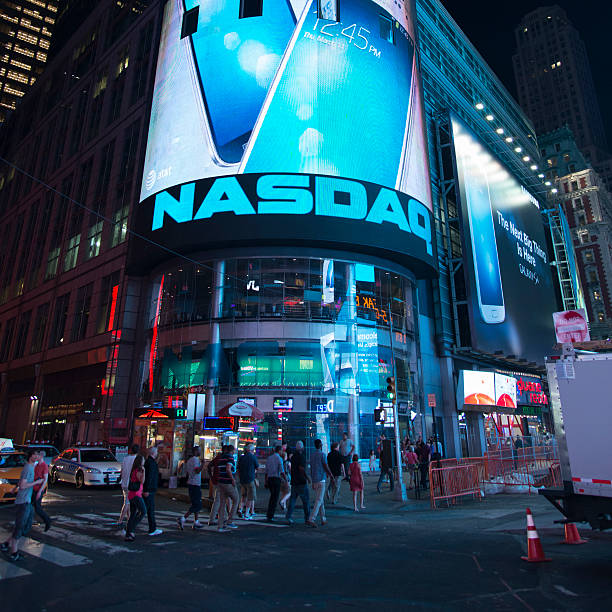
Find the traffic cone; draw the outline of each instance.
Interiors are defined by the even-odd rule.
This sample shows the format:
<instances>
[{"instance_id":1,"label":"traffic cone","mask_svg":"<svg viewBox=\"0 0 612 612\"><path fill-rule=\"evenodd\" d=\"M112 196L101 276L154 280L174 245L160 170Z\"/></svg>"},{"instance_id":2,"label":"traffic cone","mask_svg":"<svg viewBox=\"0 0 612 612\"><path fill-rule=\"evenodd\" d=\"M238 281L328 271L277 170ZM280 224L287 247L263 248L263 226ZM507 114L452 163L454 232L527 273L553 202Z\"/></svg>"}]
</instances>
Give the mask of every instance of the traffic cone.
<instances>
[{"instance_id":1,"label":"traffic cone","mask_svg":"<svg viewBox=\"0 0 612 612\"><path fill-rule=\"evenodd\" d=\"M547 562L552 560L545 557L543 549L534 522L531 511L528 507L526 510L527 524L527 539L528 557L522 556L521 559L528 562Z\"/></svg>"},{"instance_id":2,"label":"traffic cone","mask_svg":"<svg viewBox=\"0 0 612 612\"><path fill-rule=\"evenodd\" d=\"M588 540L581 538L579 533L575 524L571 523L565 523L565 540L561 543L566 544L573 544L573 545L586 543Z\"/></svg>"}]
</instances>

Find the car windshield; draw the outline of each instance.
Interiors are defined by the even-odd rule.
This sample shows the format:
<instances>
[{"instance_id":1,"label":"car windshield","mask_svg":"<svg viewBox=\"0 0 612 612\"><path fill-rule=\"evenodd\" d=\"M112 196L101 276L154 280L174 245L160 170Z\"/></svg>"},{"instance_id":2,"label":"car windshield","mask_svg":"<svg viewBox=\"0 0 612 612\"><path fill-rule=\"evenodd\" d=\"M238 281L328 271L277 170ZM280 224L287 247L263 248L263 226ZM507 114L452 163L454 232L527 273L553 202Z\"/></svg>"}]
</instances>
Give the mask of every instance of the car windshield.
<instances>
[{"instance_id":1,"label":"car windshield","mask_svg":"<svg viewBox=\"0 0 612 612\"><path fill-rule=\"evenodd\" d=\"M26 464L26 460L25 455L21 454L12 454L0 453L0 468L8 468L21 467Z\"/></svg>"},{"instance_id":2,"label":"car windshield","mask_svg":"<svg viewBox=\"0 0 612 612\"><path fill-rule=\"evenodd\" d=\"M81 450L81 462L85 463L106 462L115 462L117 461L113 454L109 451L104 449L94 449L90 450Z\"/></svg>"},{"instance_id":3,"label":"car windshield","mask_svg":"<svg viewBox=\"0 0 612 612\"><path fill-rule=\"evenodd\" d=\"M58 455L59 451L54 447L48 446L50 447L36 447L36 450L41 451L45 457L54 457Z\"/></svg>"}]
</instances>

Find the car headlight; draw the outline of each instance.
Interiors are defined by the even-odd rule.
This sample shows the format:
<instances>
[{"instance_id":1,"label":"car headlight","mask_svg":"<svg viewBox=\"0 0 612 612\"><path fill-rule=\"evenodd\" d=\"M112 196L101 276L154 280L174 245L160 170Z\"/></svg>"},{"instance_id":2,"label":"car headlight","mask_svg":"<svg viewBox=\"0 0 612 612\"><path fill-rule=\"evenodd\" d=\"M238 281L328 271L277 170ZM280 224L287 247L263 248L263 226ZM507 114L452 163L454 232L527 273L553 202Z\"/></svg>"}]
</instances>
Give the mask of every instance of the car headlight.
<instances>
[{"instance_id":1,"label":"car headlight","mask_svg":"<svg viewBox=\"0 0 612 612\"><path fill-rule=\"evenodd\" d=\"M88 468L87 467L86 472L91 473L101 473L101 471L99 469L95 468Z\"/></svg>"},{"instance_id":2,"label":"car headlight","mask_svg":"<svg viewBox=\"0 0 612 612\"><path fill-rule=\"evenodd\" d=\"M9 481L10 480L0 478L0 485L3 485L10 484Z\"/></svg>"}]
</instances>

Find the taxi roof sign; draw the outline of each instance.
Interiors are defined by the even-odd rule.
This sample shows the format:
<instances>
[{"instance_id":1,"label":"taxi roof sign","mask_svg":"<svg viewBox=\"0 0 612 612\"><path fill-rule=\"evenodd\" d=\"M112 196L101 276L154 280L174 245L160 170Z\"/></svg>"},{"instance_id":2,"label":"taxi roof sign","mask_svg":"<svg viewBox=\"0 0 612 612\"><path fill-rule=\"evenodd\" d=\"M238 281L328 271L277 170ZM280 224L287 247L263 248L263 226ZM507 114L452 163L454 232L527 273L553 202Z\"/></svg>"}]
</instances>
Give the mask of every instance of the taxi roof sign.
<instances>
[{"instance_id":1,"label":"taxi roof sign","mask_svg":"<svg viewBox=\"0 0 612 612\"><path fill-rule=\"evenodd\" d=\"M12 439L4 438L0 438L0 452L5 451L12 451L14 450L13 443Z\"/></svg>"}]
</instances>

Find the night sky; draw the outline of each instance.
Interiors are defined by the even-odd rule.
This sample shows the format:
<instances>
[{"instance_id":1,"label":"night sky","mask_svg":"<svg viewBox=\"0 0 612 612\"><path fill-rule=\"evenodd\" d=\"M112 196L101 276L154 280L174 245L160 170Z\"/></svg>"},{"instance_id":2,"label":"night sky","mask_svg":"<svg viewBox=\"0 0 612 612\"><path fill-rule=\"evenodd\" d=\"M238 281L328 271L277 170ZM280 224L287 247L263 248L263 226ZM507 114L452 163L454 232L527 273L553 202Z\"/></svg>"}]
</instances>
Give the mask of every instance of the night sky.
<instances>
[{"instance_id":1,"label":"night sky","mask_svg":"<svg viewBox=\"0 0 612 612\"><path fill-rule=\"evenodd\" d=\"M484 58L515 97L516 91L511 58L515 51L514 29L525 14L540 6L552 6L552 2L538 2L538 0L506 0L501 2L492 0L442 0L444 5ZM579 32L586 45L590 61L601 110L608 137L609 148L612 148L612 81L610 67L610 59L612 55L612 46L610 38L610 25L612 21L612 3L608 0L560 0L556 3L564 8L570 20Z\"/></svg>"}]
</instances>

